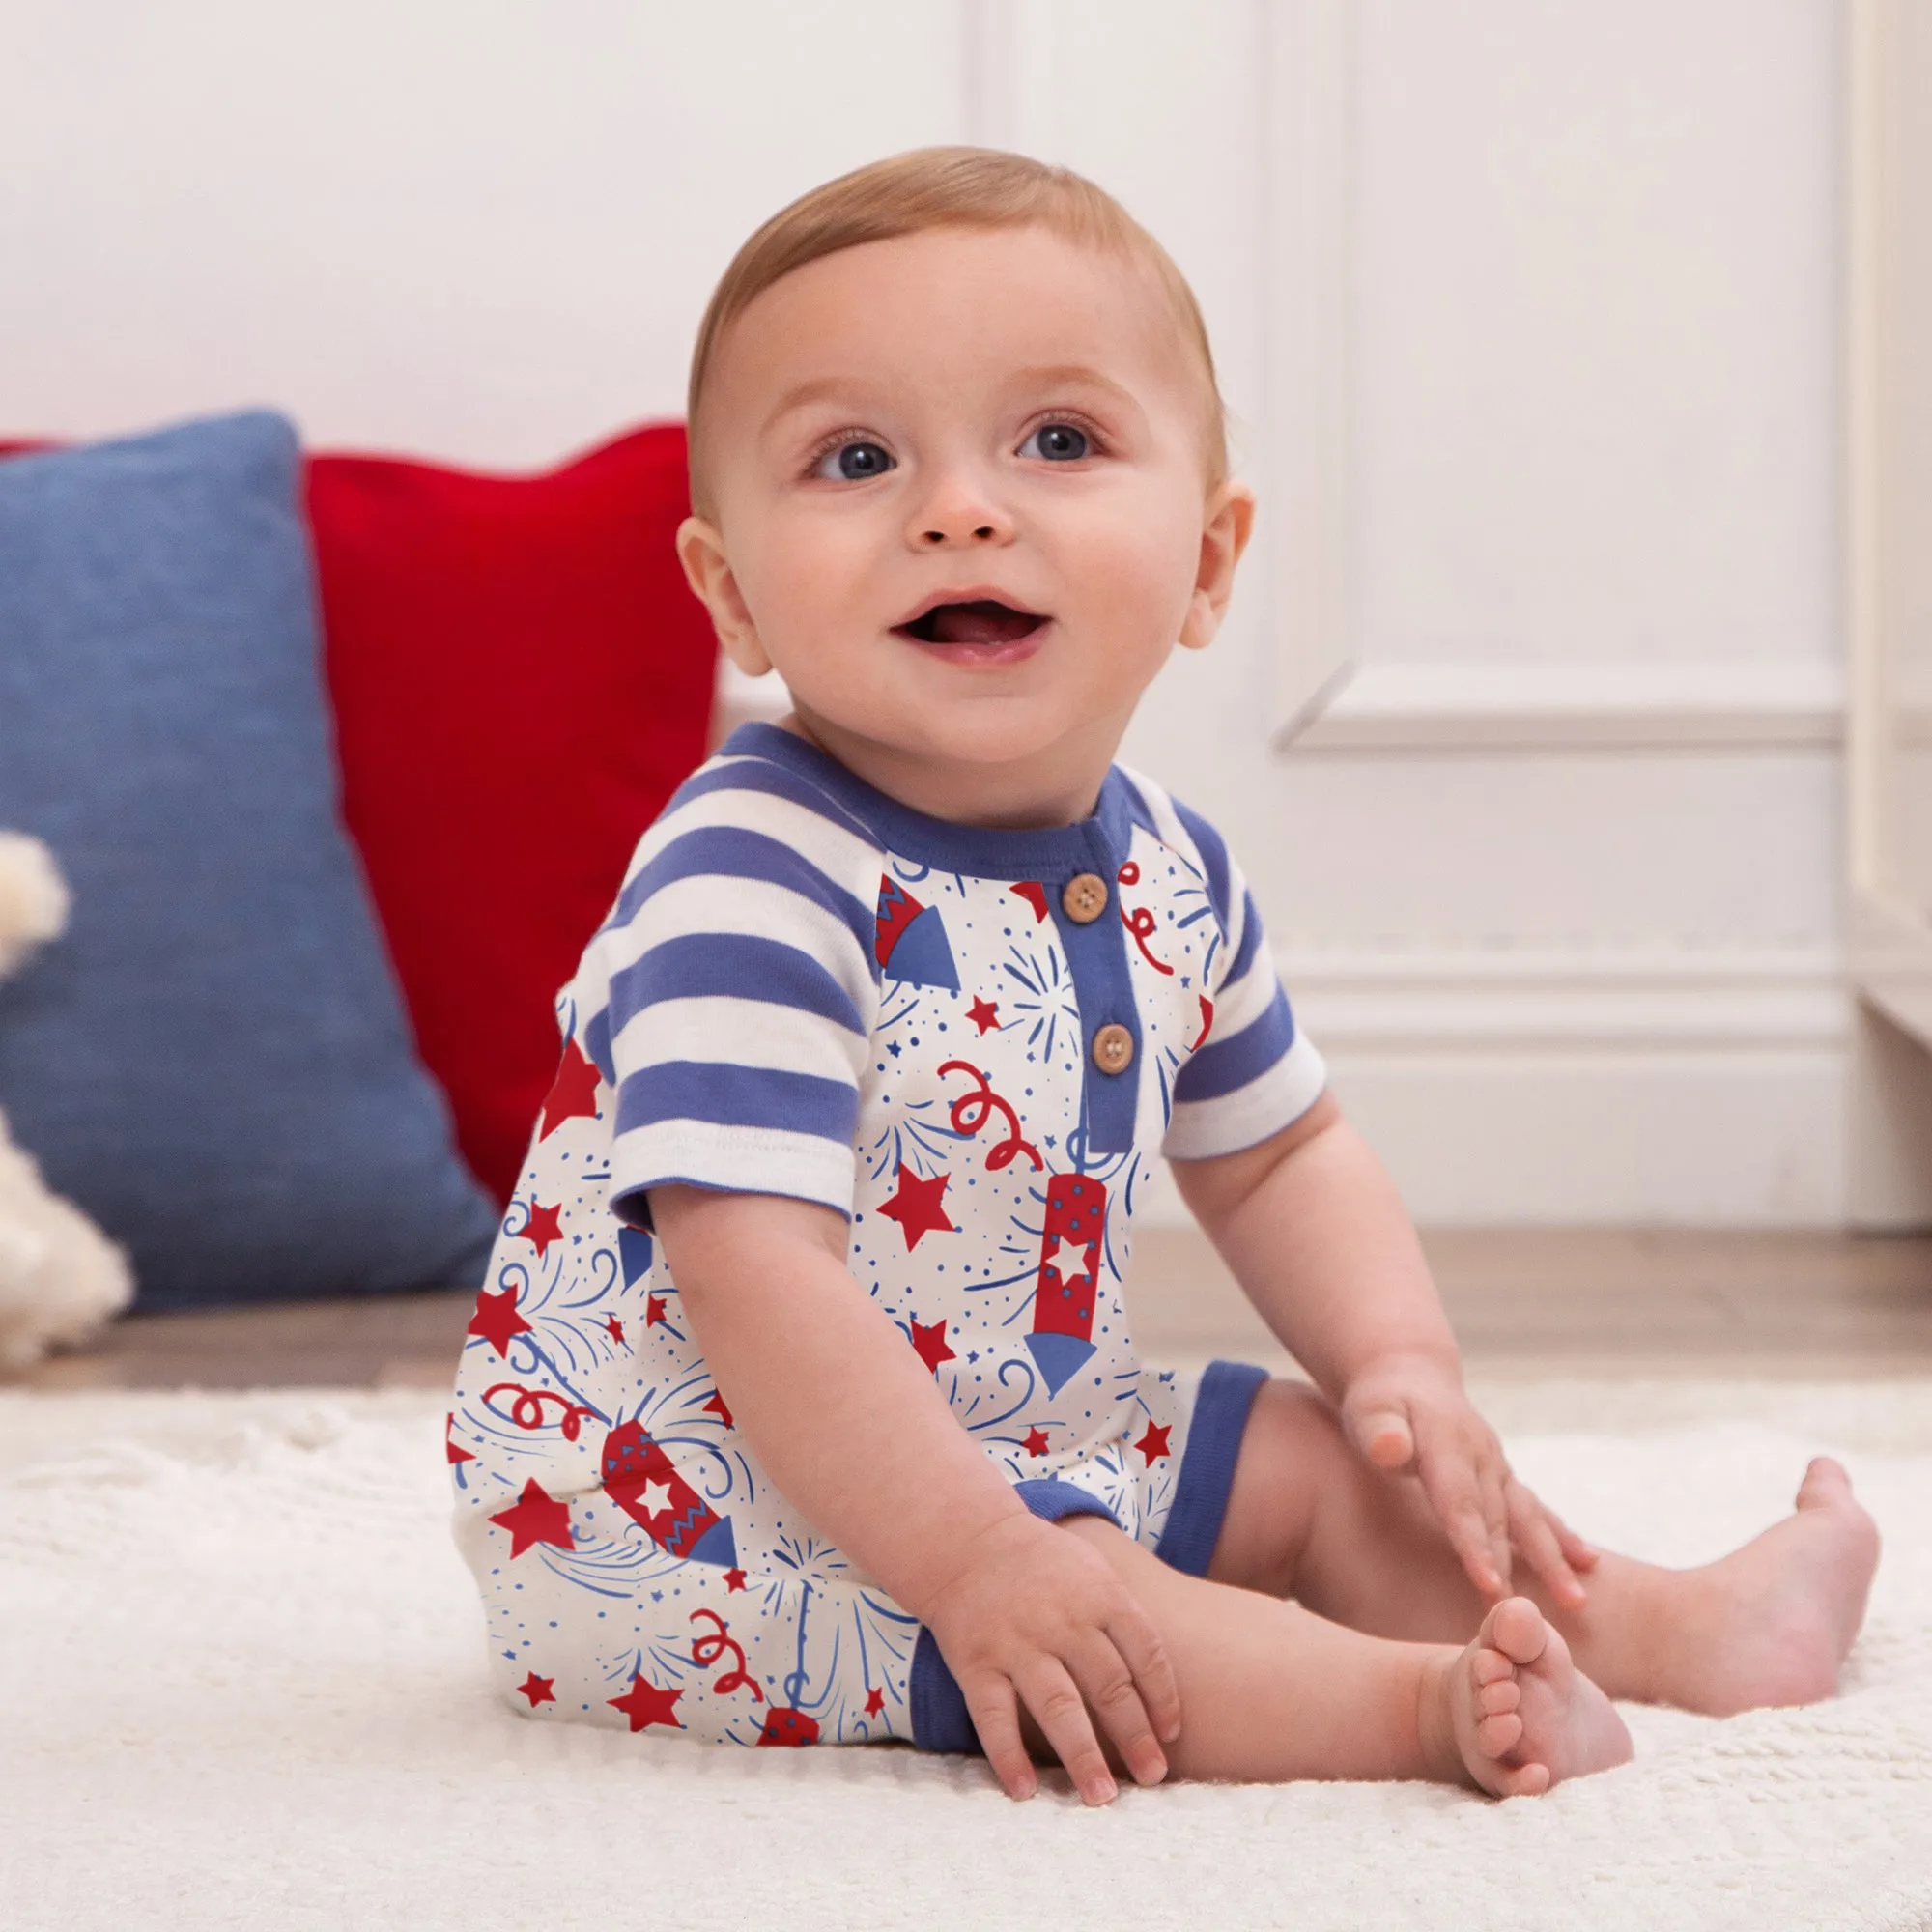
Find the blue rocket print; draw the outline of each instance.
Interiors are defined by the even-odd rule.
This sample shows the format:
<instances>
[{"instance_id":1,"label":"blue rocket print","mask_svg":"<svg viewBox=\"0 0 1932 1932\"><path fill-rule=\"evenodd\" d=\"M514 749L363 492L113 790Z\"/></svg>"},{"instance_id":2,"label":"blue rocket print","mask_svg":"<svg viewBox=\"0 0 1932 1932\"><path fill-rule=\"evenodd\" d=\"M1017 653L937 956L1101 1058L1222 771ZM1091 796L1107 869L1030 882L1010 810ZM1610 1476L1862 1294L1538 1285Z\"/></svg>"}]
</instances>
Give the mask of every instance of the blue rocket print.
<instances>
[{"instance_id":1,"label":"blue rocket print","mask_svg":"<svg viewBox=\"0 0 1932 1932\"><path fill-rule=\"evenodd\" d=\"M957 993L961 983L940 913L935 907L924 906L894 879L882 876L877 905L875 955L886 978Z\"/></svg>"}]
</instances>

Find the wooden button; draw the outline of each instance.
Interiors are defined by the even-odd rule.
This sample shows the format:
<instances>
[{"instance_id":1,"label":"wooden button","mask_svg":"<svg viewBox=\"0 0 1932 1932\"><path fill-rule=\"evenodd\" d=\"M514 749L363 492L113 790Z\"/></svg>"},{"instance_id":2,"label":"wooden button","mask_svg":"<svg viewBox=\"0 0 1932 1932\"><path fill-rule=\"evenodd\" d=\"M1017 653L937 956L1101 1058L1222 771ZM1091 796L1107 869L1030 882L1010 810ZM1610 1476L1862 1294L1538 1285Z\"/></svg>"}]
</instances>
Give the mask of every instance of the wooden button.
<instances>
[{"instance_id":1,"label":"wooden button","mask_svg":"<svg viewBox=\"0 0 1932 1932\"><path fill-rule=\"evenodd\" d=\"M1135 1052L1133 1037L1126 1027L1118 1023L1110 1023L1097 1030L1092 1042L1092 1056L1096 1066L1104 1073L1117 1074L1122 1071L1131 1064Z\"/></svg>"},{"instance_id":2,"label":"wooden button","mask_svg":"<svg viewBox=\"0 0 1932 1932\"><path fill-rule=\"evenodd\" d=\"M1105 882L1096 874L1081 873L1070 879L1064 888L1062 903L1067 917L1077 923L1086 924L1097 919L1107 906L1108 889Z\"/></svg>"}]
</instances>

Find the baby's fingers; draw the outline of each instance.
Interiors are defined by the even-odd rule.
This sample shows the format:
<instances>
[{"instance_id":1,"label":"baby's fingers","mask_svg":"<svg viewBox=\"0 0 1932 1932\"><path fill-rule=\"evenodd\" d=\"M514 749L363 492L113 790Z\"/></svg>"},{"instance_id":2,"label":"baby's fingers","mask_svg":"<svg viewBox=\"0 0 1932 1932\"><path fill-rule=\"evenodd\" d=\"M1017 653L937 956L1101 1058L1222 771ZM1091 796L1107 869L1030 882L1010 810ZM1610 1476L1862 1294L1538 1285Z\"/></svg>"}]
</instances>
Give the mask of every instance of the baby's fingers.
<instances>
[{"instance_id":1,"label":"baby's fingers","mask_svg":"<svg viewBox=\"0 0 1932 1932\"><path fill-rule=\"evenodd\" d=\"M1146 1698L1119 1647L1097 1633L1082 1643L1068 1661L1087 1705L1114 1745L1130 1775L1141 1786L1158 1783L1167 1774L1167 1761L1150 1717Z\"/></svg>"},{"instance_id":2,"label":"baby's fingers","mask_svg":"<svg viewBox=\"0 0 1932 1932\"><path fill-rule=\"evenodd\" d=\"M1565 1559L1574 1571L1586 1571L1596 1568L1601 1553L1575 1532L1547 1505L1539 1504L1542 1514L1550 1526Z\"/></svg>"},{"instance_id":3,"label":"baby's fingers","mask_svg":"<svg viewBox=\"0 0 1932 1932\"><path fill-rule=\"evenodd\" d=\"M1095 1735L1083 1695L1066 1668L1055 1657L1043 1657L1016 1682L1019 1692L1053 1752L1065 1767L1084 1802L1091 1805L1108 1804L1117 1794L1117 1787Z\"/></svg>"},{"instance_id":4,"label":"baby's fingers","mask_svg":"<svg viewBox=\"0 0 1932 1932\"><path fill-rule=\"evenodd\" d=\"M991 1674L960 1688L987 1761L1009 1795L1018 1801L1032 1798L1037 1789L1037 1776L1020 1731L1014 1689L1007 1677Z\"/></svg>"},{"instance_id":5,"label":"baby's fingers","mask_svg":"<svg viewBox=\"0 0 1932 1932\"><path fill-rule=\"evenodd\" d=\"M1582 1606L1586 1594L1567 1560L1551 1520L1531 1492L1512 1476L1506 1484L1513 1539L1533 1572L1547 1584L1559 1605L1573 1609Z\"/></svg>"},{"instance_id":6,"label":"baby's fingers","mask_svg":"<svg viewBox=\"0 0 1932 1932\"><path fill-rule=\"evenodd\" d=\"M1497 1569L1492 1524L1473 1469L1464 1463L1451 1475L1436 1469L1432 1480L1425 1476L1425 1488L1451 1545L1475 1586L1488 1597L1500 1598L1505 1591L1504 1576Z\"/></svg>"}]
</instances>

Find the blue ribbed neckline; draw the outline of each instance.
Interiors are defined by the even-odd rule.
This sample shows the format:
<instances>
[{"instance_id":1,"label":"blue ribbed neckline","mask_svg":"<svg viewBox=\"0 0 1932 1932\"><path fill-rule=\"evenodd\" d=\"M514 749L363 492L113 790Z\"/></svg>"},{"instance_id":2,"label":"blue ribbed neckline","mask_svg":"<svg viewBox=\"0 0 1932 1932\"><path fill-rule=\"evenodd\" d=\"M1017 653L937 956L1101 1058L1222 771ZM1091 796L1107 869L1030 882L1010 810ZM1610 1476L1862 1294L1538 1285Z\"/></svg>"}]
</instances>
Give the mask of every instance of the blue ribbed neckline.
<instances>
[{"instance_id":1,"label":"blue ribbed neckline","mask_svg":"<svg viewBox=\"0 0 1932 1932\"><path fill-rule=\"evenodd\" d=\"M870 831L888 852L938 870L992 879L1059 883L1084 871L1099 871L1110 883L1129 849L1135 794L1119 767L1109 767L1094 815L1067 826L1012 830L964 825L923 813L881 792L804 738L774 724L751 722L736 728L721 749L722 754L755 756L782 766L821 789Z\"/></svg>"}]
</instances>

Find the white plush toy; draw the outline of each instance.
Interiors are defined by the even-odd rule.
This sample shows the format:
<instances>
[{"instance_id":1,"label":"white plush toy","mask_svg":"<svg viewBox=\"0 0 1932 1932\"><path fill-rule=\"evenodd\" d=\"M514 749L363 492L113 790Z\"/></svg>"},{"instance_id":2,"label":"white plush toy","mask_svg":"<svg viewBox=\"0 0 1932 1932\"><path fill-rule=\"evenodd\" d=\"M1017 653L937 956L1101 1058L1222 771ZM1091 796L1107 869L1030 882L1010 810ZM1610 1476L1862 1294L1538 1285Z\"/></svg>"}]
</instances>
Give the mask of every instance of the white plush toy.
<instances>
[{"instance_id":1,"label":"white plush toy","mask_svg":"<svg viewBox=\"0 0 1932 1932\"><path fill-rule=\"evenodd\" d=\"M0 1372L27 1368L54 1347L72 1345L129 1302L133 1278L124 1256L76 1207L47 1189L34 1161L12 1142L4 1114L0 1112ZM65 926L70 902L66 888L44 844L22 835L0 831L0 978L9 973L36 947L56 937Z\"/></svg>"}]
</instances>

